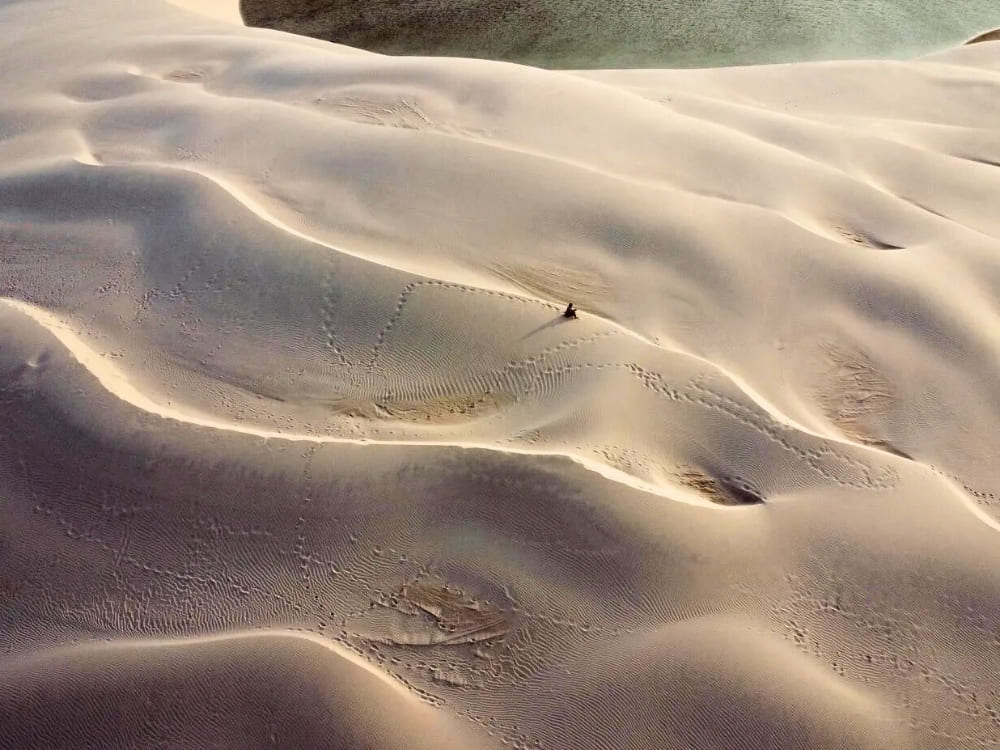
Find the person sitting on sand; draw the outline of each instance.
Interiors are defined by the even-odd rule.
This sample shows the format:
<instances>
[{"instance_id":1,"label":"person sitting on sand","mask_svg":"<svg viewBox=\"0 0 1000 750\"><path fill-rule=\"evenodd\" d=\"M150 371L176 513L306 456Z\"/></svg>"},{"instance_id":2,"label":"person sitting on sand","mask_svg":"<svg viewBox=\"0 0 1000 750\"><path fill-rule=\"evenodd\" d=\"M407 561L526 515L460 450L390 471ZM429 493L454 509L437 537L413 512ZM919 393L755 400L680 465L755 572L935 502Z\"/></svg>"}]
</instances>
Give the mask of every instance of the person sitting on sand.
<instances>
[{"instance_id":1,"label":"person sitting on sand","mask_svg":"<svg viewBox=\"0 0 1000 750\"><path fill-rule=\"evenodd\" d=\"M563 314L564 317L573 319L577 319L577 310L574 306L572 302L570 302L567 307Z\"/></svg>"}]
</instances>

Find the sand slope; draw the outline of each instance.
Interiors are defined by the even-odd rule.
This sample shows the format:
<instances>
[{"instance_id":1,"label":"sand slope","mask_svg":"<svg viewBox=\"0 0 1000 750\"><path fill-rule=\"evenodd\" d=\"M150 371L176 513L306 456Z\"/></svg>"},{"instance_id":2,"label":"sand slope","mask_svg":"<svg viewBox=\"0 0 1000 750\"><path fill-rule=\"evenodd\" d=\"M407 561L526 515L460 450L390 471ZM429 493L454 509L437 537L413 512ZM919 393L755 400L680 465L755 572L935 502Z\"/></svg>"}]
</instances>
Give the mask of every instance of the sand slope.
<instances>
[{"instance_id":1,"label":"sand slope","mask_svg":"<svg viewBox=\"0 0 1000 750\"><path fill-rule=\"evenodd\" d=\"M559 73L479 60L391 58L268 31L244 29L153 1L124 15L117 4L44 1L0 5L7 68L0 118L0 531L0 724L8 747L181 746L640 748L992 748L1000 738L998 659L1000 483L996 448L1000 215L992 198L1000 189L1000 43L985 42L914 62L847 62L720 70ZM558 314L569 299L583 311L574 322Z\"/></svg>"}]
</instances>

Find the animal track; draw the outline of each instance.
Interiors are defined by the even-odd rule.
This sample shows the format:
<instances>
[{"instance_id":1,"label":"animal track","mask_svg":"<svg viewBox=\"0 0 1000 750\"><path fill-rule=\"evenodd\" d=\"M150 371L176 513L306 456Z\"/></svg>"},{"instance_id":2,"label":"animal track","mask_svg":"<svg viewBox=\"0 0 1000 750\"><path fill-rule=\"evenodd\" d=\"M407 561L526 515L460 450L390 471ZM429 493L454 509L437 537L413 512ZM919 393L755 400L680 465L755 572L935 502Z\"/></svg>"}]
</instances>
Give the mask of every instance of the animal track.
<instances>
[{"instance_id":1,"label":"animal track","mask_svg":"<svg viewBox=\"0 0 1000 750\"><path fill-rule=\"evenodd\" d=\"M620 333L610 329L558 343L532 355L510 361L502 367L484 372L480 377L491 385L489 391L497 393L509 390L515 400L537 396L554 387L559 378L576 372L617 370L633 377L642 385L668 401L687 403L717 411L753 430L793 455L822 479L840 486L856 489L884 491L896 486L899 477L889 466L883 466L877 473L870 465L827 444L811 449L799 447L790 439L796 429L777 422L765 413L745 405L704 386L696 379L682 386L670 384L661 373L648 370L633 362L588 362L546 366L546 362L559 353L586 346ZM463 294L483 294L524 304L538 304L557 313L558 306L505 293L434 280L422 280L409 283L402 289L390 318L377 335L366 366L368 372L374 372L389 335L403 315L411 296L425 287L456 291ZM709 493L720 498L719 491L732 501L738 496L741 503L760 502L764 495L742 479L718 478L717 492ZM830 467L832 461L853 475L847 477ZM861 409L860 405L843 418L844 422ZM396 416L405 417L405 410ZM867 403L874 410L874 403ZM391 408L386 414L393 415Z\"/></svg>"},{"instance_id":2,"label":"animal track","mask_svg":"<svg viewBox=\"0 0 1000 750\"><path fill-rule=\"evenodd\" d=\"M419 289L426 287L434 287L456 291L466 294L477 294L504 299L522 304L532 304L556 311L561 308L553 304L518 296L504 292L437 280L422 280L408 283L400 293L396 306L388 321L378 333L366 367L369 372L373 371L384 344L386 338L400 318L410 297Z\"/></svg>"},{"instance_id":3,"label":"animal track","mask_svg":"<svg viewBox=\"0 0 1000 750\"><path fill-rule=\"evenodd\" d=\"M969 495L978 503L982 506L989 509L997 514L998 520L1000 520L1000 495L990 491L976 488L971 485L964 479L952 473L930 464L928 466L935 474L955 482Z\"/></svg>"},{"instance_id":4,"label":"animal track","mask_svg":"<svg viewBox=\"0 0 1000 750\"><path fill-rule=\"evenodd\" d=\"M341 366L350 370L355 365L346 356L342 346L339 342L335 329L336 276L332 261L330 267L324 276L321 317L321 328L326 346L333 354Z\"/></svg>"}]
</instances>

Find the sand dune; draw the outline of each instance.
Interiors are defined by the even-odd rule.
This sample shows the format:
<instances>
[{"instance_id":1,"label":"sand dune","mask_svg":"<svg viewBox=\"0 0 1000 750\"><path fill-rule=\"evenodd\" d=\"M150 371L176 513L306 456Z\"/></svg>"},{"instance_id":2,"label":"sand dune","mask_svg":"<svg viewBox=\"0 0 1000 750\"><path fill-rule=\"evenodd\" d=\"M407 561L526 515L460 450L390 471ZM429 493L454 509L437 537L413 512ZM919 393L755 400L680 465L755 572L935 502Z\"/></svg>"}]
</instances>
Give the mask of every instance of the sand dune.
<instances>
[{"instance_id":1,"label":"sand dune","mask_svg":"<svg viewBox=\"0 0 1000 750\"><path fill-rule=\"evenodd\" d=\"M1000 191L1000 43L986 42L907 62L836 62L709 70L549 71L483 60L395 58L231 23L231 5L212 3L208 17L153 0L124 14L117 3L40 0L0 5L7 69L0 118L0 583L0 746L695 748L991 748L1000 740L997 636L1000 506L996 442L1000 215L992 197ZM559 314L570 299L582 310L576 321Z\"/></svg>"},{"instance_id":2,"label":"sand dune","mask_svg":"<svg viewBox=\"0 0 1000 750\"><path fill-rule=\"evenodd\" d=\"M350 652L345 657L319 637L276 631L264 635L249 633L216 638L90 645L48 650L15 661L4 672L0 693L10 713L5 740L13 747L152 746L462 748L485 745L462 722L415 699L396 681L388 680ZM66 720L54 724L47 719L56 713ZM391 714L392 722L379 717Z\"/></svg>"}]
</instances>

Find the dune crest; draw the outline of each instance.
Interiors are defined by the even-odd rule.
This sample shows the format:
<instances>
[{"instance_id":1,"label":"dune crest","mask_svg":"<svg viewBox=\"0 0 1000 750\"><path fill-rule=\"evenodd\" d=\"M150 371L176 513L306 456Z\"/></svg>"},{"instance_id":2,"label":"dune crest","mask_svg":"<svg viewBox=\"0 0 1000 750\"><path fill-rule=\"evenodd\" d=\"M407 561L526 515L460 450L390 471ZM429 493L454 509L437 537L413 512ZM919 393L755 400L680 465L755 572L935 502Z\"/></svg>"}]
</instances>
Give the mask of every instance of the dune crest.
<instances>
[{"instance_id":1,"label":"dune crest","mask_svg":"<svg viewBox=\"0 0 1000 750\"><path fill-rule=\"evenodd\" d=\"M973 44L991 41L1000 41L1000 28L984 32L972 38L965 43L967 44Z\"/></svg>"}]
</instances>

